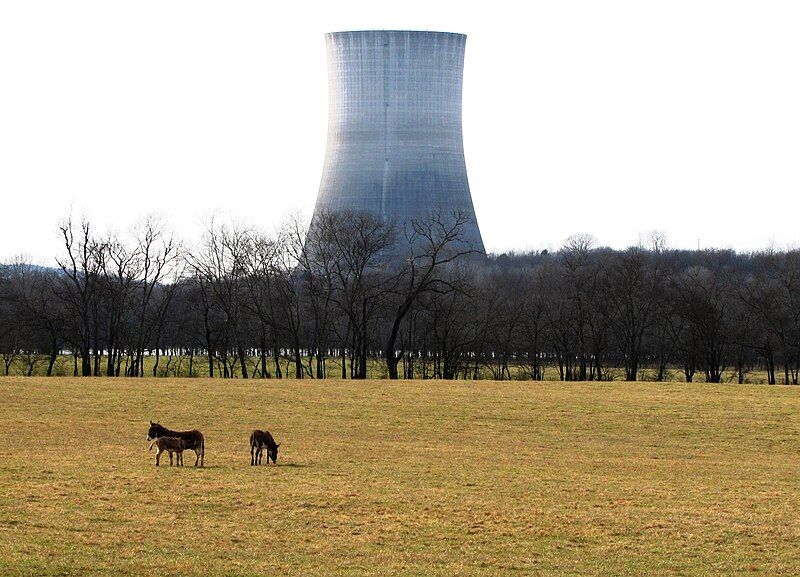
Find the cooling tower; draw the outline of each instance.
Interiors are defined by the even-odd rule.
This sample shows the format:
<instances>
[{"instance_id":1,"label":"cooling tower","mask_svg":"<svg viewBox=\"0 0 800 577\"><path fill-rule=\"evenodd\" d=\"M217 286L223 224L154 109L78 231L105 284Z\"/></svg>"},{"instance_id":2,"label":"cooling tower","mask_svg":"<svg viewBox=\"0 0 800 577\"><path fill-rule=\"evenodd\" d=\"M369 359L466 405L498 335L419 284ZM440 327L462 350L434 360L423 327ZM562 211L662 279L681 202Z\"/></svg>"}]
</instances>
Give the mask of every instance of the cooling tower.
<instances>
[{"instance_id":1,"label":"cooling tower","mask_svg":"<svg viewBox=\"0 0 800 577\"><path fill-rule=\"evenodd\" d=\"M413 218L435 213L445 216L459 212L472 220L463 231L464 240L477 250L484 251L469 189L462 140L462 82L466 35L450 33L410 31L357 31L326 34L329 80L329 122L325 163L314 213L343 210L372 213L384 221L404 226Z\"/></svg>"}]
</instances>

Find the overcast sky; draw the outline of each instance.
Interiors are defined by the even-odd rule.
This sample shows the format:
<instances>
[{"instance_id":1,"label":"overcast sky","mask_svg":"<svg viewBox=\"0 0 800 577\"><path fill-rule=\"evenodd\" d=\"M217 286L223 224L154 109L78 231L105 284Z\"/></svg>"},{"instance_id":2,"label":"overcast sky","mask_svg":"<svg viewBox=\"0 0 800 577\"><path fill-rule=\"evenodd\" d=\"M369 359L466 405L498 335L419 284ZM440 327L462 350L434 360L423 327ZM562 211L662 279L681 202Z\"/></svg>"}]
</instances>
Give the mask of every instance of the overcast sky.
<instances>
[{"instance_id":1,"label":"overcast sky","mask_svg":"<svg viewBox=\"0 0 800 577\"><path fill-rule=\"evenodd\" d=\"M264 2L23 0L0 4L0 259L21 253L48 263L59 248L55 225L65 213L87 214L102 228L124 229L152 210L165 214L182 237L197 238L209 214L222 211L227 217L272 229L288 212L312 213L322 168L327 124L325 32L376 28L437 30L467 33L463 120L467 166L474 202L487 251L524 250L558 247L570 234L591 233L604 245L624 248L654 230L663 231L675 247L719 246L745 250L797 244L800 185L800 3L796 1L643 1L449 2Z\"/></svg>"}]
</instances>

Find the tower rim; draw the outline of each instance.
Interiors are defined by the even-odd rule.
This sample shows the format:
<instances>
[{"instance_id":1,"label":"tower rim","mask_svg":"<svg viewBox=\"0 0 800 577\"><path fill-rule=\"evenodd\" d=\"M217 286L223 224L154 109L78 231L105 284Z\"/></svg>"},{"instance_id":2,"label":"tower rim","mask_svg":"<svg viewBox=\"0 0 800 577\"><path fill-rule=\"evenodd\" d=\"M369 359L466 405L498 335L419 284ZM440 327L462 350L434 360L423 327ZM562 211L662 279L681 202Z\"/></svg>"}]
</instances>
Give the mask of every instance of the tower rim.
<instances>
[{"instance_id":1,"label":"tower rim","mask_svg":"<svg viewBox=\"0 0 800 577\"><path fill-rule=\"evenodd\" d=\"M389 33L409 33L418 34L441 35L448 35L466 38L468 34L448 31L424 30L400 29L359 29L357 30L349 30L333 31L325 33L325 36L333 36L349 34L378 33L378 32Z\"/></svg>"}]
</instances>

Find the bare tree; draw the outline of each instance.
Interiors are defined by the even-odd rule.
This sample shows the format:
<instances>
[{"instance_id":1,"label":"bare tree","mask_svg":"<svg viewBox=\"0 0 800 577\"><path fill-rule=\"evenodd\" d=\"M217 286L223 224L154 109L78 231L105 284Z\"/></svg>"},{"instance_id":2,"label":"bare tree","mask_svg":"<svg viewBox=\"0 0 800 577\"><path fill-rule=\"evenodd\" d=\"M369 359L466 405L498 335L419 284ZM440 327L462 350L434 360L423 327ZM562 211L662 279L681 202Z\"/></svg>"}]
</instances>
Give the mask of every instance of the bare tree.
<instances>
[{"instance_id":1,"label":"bare tree","mask_svg":"<svg viewBox=\"0 0 800 577\"><path fill-rule=\"evenodd\" d=\"M622 252L611 254L608 266L607 286L603 297L612 309L612 330L622 354L626 380L631 381L637 380L648 336L657 315L659 302L663 301L666 287L665 280L666 276L662 259L658 258L657 253L651 253L639 247L634 247Z\"/></svg>"},{"instance_id":2,"label":"bare tree","mask_svg":"<svg viewBox=\"0 0 800 577\"><path fill-rule=\"evenodd\" d=\"M103 242L96 239L92 234L92 227L88 220L84 220L77 227L69 216L59 227L66 255L56 260L63 273L61 277L62 289L57 293L75 322L77 330L76 338L71 340L73 351L80 356L82 377L92 375L91 350L93 312L98 294L97 288L98 278L102 270L102 253L105 249Z\"/></svg>"},{"instance_id":3,"label":"bare tree","mask_svg":"<svg viewBox=\"0 0 800 577\"><path fill-rule=\"evenodd\" d=\"M368 350L370 342L370 325L387 294L386 288L392 280L387 273L386 253L395 242L396 233L394 228L381 222L369 213L342 213L321 214L321 226L325 227L325 234L337 256L330 265L336 288L332 300L346 318L343 331L339 334L342 354L342 377L346 378L345 352L349 345L351 361L350 377L363 379L367 377Z\"/></svg>"},{"instance_id":4,"label":"bare tree","mask_svg":"<svg viewBox=\"0 0 800 577\"><path fill-rule=\"evenodd\" d=\"M432 214L413 220L410 224L410 231L406 231L406 255L400 268L396 284L393 291L398 297L394 313L391 317L391 325L384 352L390 379L398 379L398 365L403 353L397 351L397 339L402 322L418 298L428 292L447 292L456 289L442 274L443 269L466 255L478 252L464 240L464 229L470 222L469 218L461 212L452 215Z\"/></svg>"},{"instance_id":5,"label":"bare tree","mask_svg":"<svg viewBox=\"0 0 800 577\"><path fill-rule=\"evenodd\" d=\"M172 298L175 284L180 275L181 256L180 244L175 236L169 231L162 217L150 215L134 229L135 242L137 246L138 270L137 290L139 298L133 350L129 353L132 357L130 372L131 376L144 376L144 352L152 346L158 354L158 338L163 325L164 316Z\"/></svg>"},{"instance_id":6,"label":"bare tree","mask_svg":"<svg viewBox=\"0 0 800 577\"><path fill-rule=\"evenodd\" d=\"M106 376L119 376L120 361L124 353L121 341L124 337L125 318L130 309L141 270L142 261L139 257L138 247L130 248L116 236L109 236L105 243L106 250L99 252L101 274L98 279L99 289L106 305L106 347L107 351Z\"/></svg>"},{"instance_id":7,"label":"bare tree","mask_svg":"<svg viewBox=\"0 0 800 577\"><path fill-rule=\"evenodd\" d=\"M674 282L679 312L687 319L689 331L685 337L689 352L695 349L704 369L707 382L719 383L729 362L730 335L729 314L732 307L732 294L726 280L729 272L717 264L716 270L702 266L690 267L677 277Z\"/></svg>"},{"instance_id":8,"label":"bare tree","mask_svg":"<svg viewBox=\"0 0 800 577\"><path fill-rule=\"evenodd\" d=\"M326 362L328 350L331 343L333 327L333 314L334 294L336 289L334 267L339 257L336 246L330 235L331 231L330 221L325 215L312 222L308 229L302 225L299 217L292 218L287 228L287 237L292 256L302 271L303 291L306 297L306 302L311 314L312 324L310 334L311 338L309 355L316 357L316 378L325 378L327 373ZM311 368L311 358L308 366Z\"/></svg>"},{"instance_id":9,"label":"bare tree","mask_svg":"<svg viewBox=\"0 0 800 577\"><path fill-rule=\"evenodd\" d=\"M248 378L247 358L242 324L245 307L247 264L251 249L251 235L244 227L219 225L212 221L205 234L202 243L189 255L189 264L200 282L200 286L205 298L207 314L211 309L210 300L220 308L223 320L221 330L223 339L219 351L223 363L223 377L233 377L232 366L228 361L228 349L232 349L238 361L242 378ZM210 334L209 317L206 313L206 330L210 347ZM209 365L213 364L210 358Z\"/></svg>"}]
</instances>

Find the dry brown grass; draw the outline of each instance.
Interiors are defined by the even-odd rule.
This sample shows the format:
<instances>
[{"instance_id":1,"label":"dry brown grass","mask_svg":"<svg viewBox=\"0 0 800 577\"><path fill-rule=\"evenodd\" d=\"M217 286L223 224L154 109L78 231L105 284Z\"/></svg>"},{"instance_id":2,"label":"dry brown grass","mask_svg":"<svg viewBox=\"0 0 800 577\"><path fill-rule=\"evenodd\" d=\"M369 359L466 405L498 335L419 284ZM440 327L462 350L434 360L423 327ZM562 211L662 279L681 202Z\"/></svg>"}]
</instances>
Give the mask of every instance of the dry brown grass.
<instances>
[{"instance_id":1,"label":"dry brown grass","mask_svg":"<svg viewBox=\"0 0 800 577\"><path fill-rule=\"evenodd\" d=\"M5 575L455 575L792 575L800 568L799 467L800 389L786 387L603 383L368 382L46 379L0 379L0 574ZM207 436L206 468L155 468L144 437L151 417L173 428L199 427ZM268 428L282 444L279 466L250 467L247 441L251 428Z\"/></svg>"}]
</instances>

